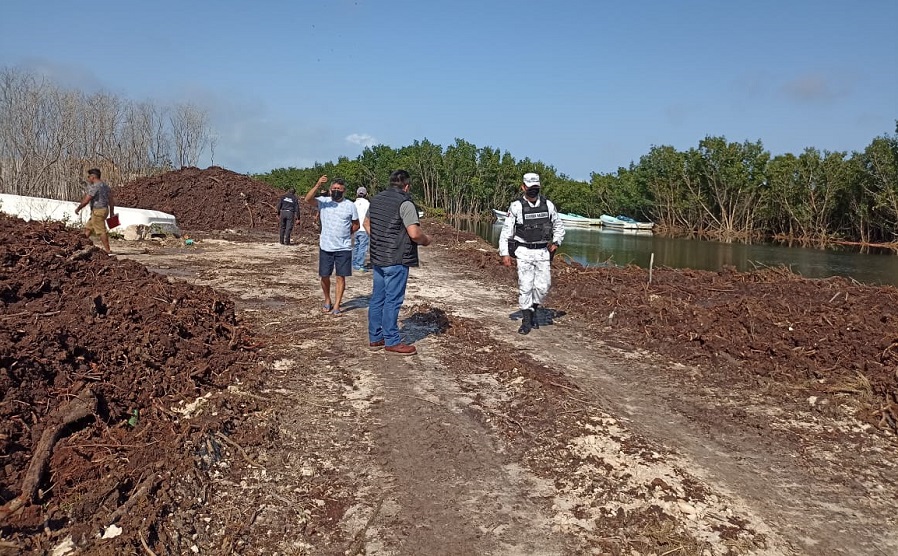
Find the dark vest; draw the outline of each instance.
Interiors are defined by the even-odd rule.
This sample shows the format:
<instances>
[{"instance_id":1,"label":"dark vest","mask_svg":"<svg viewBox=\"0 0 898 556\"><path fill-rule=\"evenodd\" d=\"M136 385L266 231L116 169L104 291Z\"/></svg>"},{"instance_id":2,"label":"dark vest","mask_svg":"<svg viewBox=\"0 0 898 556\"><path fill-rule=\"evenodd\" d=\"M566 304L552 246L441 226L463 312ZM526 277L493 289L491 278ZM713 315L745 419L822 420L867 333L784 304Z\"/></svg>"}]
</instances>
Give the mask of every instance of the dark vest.
<instances>
[{"instance_id":1,"label":"dark vest","mask_svg":"<svg viewBox=\"0 0 898 556\"><path fill-rule=\"evenodd\" d=\"M548 204L546 198L540 195L539 199L539 203L536 207L532 207L522 196L519 200L522 207L522 223L516 223L514 236L521 237L522 243L547 245L551 242L552 236L552 225L549 212Z\"/></svg>"},{"instance_id":2,"label":"dark vest","mask_svg":"<svg viewBox=\"0 0 898 556\"><path fill-rule=\"evenodd\" d=\"M411 197L400 190L391 187L371 199L368 215L370 230L370 259L372 265L383 267L401 264L406 266L417 267L419 263L417 245L410 238L400 215L400 205L406 201L411 201Z\"/></svg>"},{"instance_id":3,"label":"dark vest","mask_svg":"<svg viewBox=\"0 0 898 556\"><path fill-rule=\"evenodd\" d=\"M285 211L296 212L298 208L298 201L295 195L286 194L281 197L279 203L279 211Z\"/></svg>"}]
</instances>

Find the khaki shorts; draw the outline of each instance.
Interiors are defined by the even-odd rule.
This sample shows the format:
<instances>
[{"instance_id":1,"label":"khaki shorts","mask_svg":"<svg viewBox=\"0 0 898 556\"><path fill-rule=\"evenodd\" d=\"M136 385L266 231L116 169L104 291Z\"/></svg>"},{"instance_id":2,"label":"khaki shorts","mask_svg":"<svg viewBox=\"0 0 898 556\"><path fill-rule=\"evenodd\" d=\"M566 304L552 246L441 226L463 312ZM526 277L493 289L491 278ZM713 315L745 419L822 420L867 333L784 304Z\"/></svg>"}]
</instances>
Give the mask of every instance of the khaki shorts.
<instances>
[{"instance_id":1,"label":"khaki shorts","mask_svg":"<svg viewBox=\"0 0 898 556\"><path fill-rule=\"evenodd\" d=\"M91 234L95 233L99 235L107 233L106 220L109 211L108 208L96 208L91 210L91 214L89 220L85 225L85 229L90 231Z\"/></svg>"}]
</instances>

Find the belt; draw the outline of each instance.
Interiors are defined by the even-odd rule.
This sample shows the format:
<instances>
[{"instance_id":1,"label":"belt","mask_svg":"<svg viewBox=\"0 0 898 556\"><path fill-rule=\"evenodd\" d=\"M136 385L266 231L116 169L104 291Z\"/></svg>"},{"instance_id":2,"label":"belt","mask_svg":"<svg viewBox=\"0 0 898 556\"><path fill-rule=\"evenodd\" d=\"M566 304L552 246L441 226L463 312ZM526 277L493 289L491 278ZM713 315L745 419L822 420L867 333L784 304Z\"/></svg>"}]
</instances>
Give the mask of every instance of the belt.
<instances>
[{"instance_id":1,"label":"belt","mask_svg":"<svg viewBox=\"0 0 898 556\"><path fill-rule=\"evenodd\" d=\"M531 249L538 249L547 248L548 242L529 243L521 242L517 242L518 245Z\"/></svg>"}]
</instances>

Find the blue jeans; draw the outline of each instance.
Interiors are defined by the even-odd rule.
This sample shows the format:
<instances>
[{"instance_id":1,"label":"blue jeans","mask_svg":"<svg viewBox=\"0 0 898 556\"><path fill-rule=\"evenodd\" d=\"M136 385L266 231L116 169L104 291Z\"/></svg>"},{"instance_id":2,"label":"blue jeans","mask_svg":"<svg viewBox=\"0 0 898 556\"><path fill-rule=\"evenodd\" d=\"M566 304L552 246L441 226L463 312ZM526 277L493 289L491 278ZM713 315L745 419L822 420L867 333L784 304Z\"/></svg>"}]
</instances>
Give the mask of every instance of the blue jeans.
<instances>
[{"instance_id":1,"label":"blue jeans","mask_svg":"<svg viewBox=\"0 0 898 556\"><path fill-rule=\"evenodd\" d=\"M352 265L354 270L364 270L365 264L365 259L368 251L369 243L369 236L364 230L360 230L355 233L354 238Z\"/></svg>"},{"instance_id":2,"label":"blue jeans","mask_svg":"<svg viewBox=\"0 0 898 556\"><path fill-rule=\"evenodd\" d=\"M398 324L398 317L401 306L404 300L409 272L409 267L404 265L394 265L385 267L373 266L373 289L369 305L368 316L368 324L369 342L384 340L386 346L393 346L401 343Z\"/></svg>"}]
</instances>

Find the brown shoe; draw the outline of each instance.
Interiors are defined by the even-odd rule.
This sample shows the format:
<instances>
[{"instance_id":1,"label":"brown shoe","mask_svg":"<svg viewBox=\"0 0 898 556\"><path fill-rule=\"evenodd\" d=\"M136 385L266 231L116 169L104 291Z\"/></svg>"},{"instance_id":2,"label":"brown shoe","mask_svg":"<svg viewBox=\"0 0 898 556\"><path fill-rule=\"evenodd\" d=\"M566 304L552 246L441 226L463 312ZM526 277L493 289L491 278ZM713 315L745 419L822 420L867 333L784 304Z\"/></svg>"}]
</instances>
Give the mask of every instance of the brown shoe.
<instances>
[{"instance_id":1,"label":"brown shoe","mask_svg":"<svg viewBox=\"0 0 898 556\"><path fill-rule=\"evenodd\" d=\"M393 354L406 356L415 355L417 351L415 346L414 346L402 343L392 346L386 346L385 351Z\"/></svg>"},{"instance_id":2,"label":"brown shoe","mask_svg":"<svg viewBox=\"0 0 898 556\"><path fill-rule=\"evenodd\" d=\"M384 340L383 339L375 342L369 342L369 350L374 351L380 350L380 349L384 348L385 344Z\"/></svg>"}]
</instances>

